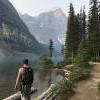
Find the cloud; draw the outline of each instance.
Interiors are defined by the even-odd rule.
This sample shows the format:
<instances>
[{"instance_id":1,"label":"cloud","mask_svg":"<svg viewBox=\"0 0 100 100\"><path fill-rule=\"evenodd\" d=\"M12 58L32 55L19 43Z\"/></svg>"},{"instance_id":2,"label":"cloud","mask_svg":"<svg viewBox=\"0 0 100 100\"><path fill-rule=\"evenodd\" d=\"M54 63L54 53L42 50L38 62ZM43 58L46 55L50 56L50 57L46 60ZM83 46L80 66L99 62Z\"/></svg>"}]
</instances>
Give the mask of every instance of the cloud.
<instances>
[{"instance_id":1,"label":"cloud","mask_svg":"<svg viewBox=\"0 0 100 100\"><path fill-rule=\"evenodd\" d=\"M75 8L76 12L78 12L80 7L83 5L86 5L87 10L88 8L88 4L89 0L10 0L15 7L16 7L17 11L18 11L22 13L27 13L31 15L35 15L39 14L43 12L46 12L54 8L61 8L67 15L69 10L69 6L70 2L72 2Z\"/></svg>"},{"instance_id":2,"label":"cloud","mask_svg":"<svg viewBox=\"0 0 100 100\"><path fill-rule=\"evenodd\" d=\"M51 8L58 7L57 4L58 3L55 3L51 0L10 0L14 6L15 6L18 11L23 13L27 13L27 12L33 15L37 14L41 12L45 12L46 11L51 10Z\"/></svg>"}]
</instances>

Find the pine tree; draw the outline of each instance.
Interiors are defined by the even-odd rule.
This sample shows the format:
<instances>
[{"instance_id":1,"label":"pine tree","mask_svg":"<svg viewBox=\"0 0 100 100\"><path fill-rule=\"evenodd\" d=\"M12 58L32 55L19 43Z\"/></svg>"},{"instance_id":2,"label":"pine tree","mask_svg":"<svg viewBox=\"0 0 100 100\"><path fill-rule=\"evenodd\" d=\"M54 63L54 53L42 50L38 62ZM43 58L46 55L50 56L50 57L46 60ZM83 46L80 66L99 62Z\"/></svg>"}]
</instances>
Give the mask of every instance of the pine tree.
<instances>
[{"instance_id":1,"label":"pine tree","mask_svg":"<svg viewBox=\"0 0 100 100\"><path fill-rule=\"evenodd\" d=\"M99 59L100 55L100 38L99 23L99 11L98 4L98 0L91 0L90 2L91 8L90 6L89 17L88 34L88 38L90 43L89 42L89 46L91 50L91 54L94 60L95 60Z\"/></svg>"},{"instance_id":2,"label":"pine tree","mask_svg":"<svg viewBox=\"0 0 100 100\"><path fill-rule=\"evenodd\" d=\"M61 53L63 57L64 54L64 45L62 45L61 48Z\"/></svg>"},{"instance_id":3,"label":"pine tree","mask_svg":"<svg viewBox=\"0 0 100 100\"><path fill-rule=\"evenodd\" d=\"M65 60L68 60L69 57L72 61L73 62L75 54L76 55L79 43L79 39L78 35L79 37L78 32L78 20L75 14L74 9L72 3L70 4L70 8L68 20L68 24L67 29L68 29L66 33L65 46Z\"/></svg>"},{"instance_id":4,"label":"pine tree","mask_svg":"<svg viewBox=\"0 0 100 100\"><path fill-rule=\"evenodd\" d=\"M79 46L79 52L76 58L77 58L76 61L76 62L80 64L85 63L86 62L87 64L90 60L90 56L91 56L89 52L90 52L90 50L88 46L89 42L88 43L88 39L83 39L85 40L82 40ZM81 66L82 66L83 65L81 65Z\"/></svg>"},{"instance_id":5,"label":"pine tree","mask_svg":"<svg viewBox=\"0 0 100 100\"><path fill-rule=\"evenodd\" d=\"M82 38L82 32L83 34L82 30L83 24L82 25L83 21L82 20L83 16L82 11L82 7L79 14L78 14L79 26L79 42L81 42Z\"/></svg>"},{"instance_id":6,"label":"pine tree","mask_svg":"<svg viewBox=\"0 0 100 100\"><path fill-rule=\"evenodd\" d=\"M89 33L98 32L99 28L98 25L99 27L98 19L99 21L99 15L98 2L97 4L98 0L91 0L90 4L91 4L90 10L89 13Z\"/></svg>"},{"instance_id":7,"label":"pine tree","mask_svg":"<svg viewBox=\"0 0 100 100\"><path fill-rule=\"evenodd\" d=\"M85 39L87 35L86 32L87 34L87 27L86 20L85 7L84 7L83 11L81 8L80 13L79 15L78 13L79 19L78 17L79 21L79 41L81 44L81 41Z\"/></svg>"},{"instance_id":8,"label":"pine tree","mask_svg":"<svg viewBox=\"0 0 100 100\"><path fill-rule=\"evenodd\" d=\"M51 38L49 41L49 57L51 58L53 55L53 42Z\"/></svg>"},{"instance_id":9,"label":"pine tree","mask_svg":"<svg viewBox=\"0 0 100 100\"><path fill-rule=\"evenodd\" d=\"M64 52L64 61L67 62L68 62L68 50L67 46L68 48L67 39L67 33L65 39Z\"/></svg>"},{"instance_id":10,"label":"pine tree","mask_svg":"<svg viewBox=\"0 0 100 100\"><path fill-rule=\"evenodd\" d=\"M82 40L86 39L87 33L87 28L86 17L85 8L85 6L83 10L82 23Z\"/></svg>"}]
</instances>

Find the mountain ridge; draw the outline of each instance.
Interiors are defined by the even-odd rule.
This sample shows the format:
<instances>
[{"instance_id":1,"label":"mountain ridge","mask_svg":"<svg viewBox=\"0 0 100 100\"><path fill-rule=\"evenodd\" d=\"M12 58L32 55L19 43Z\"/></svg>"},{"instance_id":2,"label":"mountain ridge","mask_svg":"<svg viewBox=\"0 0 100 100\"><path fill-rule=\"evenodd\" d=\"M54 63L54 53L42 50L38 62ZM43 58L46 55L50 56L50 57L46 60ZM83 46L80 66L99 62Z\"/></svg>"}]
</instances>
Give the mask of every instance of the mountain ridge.
<instances>
[{"instance_id":1,"label":"mountain ridge","mask_svg":"<svg viewBox=\"0 0 100 100\"><path fill-rule=\"evenodd\" d=\"M61 45L61 42L64 43L64 35L67 29L66 30L67 26L67 18L63 12L60 8L57 8L57 9L42 13L37 16L31 16L27 14L20 14L21 19L25 22L31 33L31 34L35 36L35 37L39 42L47 45L49 41L49 39L52 39L54 41L55 45L55 46L60 45Z\"/></svg>"},{"instance_id":2,"label":"mountain ridge","mask_svg":"<svg viewBox=\"0 0 100 100\"><path fill-rule=\"evenodd\" d=\"M6 48L12 51L12 50L17 51L24 52L22 51L27 52L33 52L33 51L37 53L42 51L42 50L46 50L41 46L43 45L39 43L30 32L25 24L21 19L19 15L13 5L7 0L0 0L0 48ZM41 47L41 51L40 50Z\"/></svg>"}]
</instances>

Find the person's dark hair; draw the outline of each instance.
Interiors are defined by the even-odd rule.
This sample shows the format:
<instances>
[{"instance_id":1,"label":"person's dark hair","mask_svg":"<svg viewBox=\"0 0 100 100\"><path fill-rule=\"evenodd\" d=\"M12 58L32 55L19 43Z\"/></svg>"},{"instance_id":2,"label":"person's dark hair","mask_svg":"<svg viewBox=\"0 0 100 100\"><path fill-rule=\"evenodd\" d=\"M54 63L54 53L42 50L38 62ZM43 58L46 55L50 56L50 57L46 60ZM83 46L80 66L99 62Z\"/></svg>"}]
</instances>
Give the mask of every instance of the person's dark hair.
<instances>
[{"instance_id":1,"label":"person's dark hair","mask_svg":"<svg viewBox=\"0 0 100 100\"><path fill-rule=\"evenodd\" d=\"M25 59L24 62L24 64L28 65L29 62L28 59Z\"/></svg>"}]
</instances>

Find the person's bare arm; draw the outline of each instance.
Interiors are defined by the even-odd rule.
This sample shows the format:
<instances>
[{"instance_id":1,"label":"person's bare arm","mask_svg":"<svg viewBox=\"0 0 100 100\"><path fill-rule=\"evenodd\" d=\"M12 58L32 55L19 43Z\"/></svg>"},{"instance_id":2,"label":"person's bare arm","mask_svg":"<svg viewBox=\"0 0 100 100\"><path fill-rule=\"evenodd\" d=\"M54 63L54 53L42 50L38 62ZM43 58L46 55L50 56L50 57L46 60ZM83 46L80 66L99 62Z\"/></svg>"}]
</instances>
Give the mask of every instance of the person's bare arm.
<instances>
[{"instance_id":1,"label":"person's bare arm","mask_svg":"<svg viewBox=\"0 0 100 100\"><path fill-rule=\"evenodd\" d=\"M17 89L20 79L22 71L22 68L20 68L18 72L18 74L16 80L15 89Z\"/></svg>"}]
</instances>

